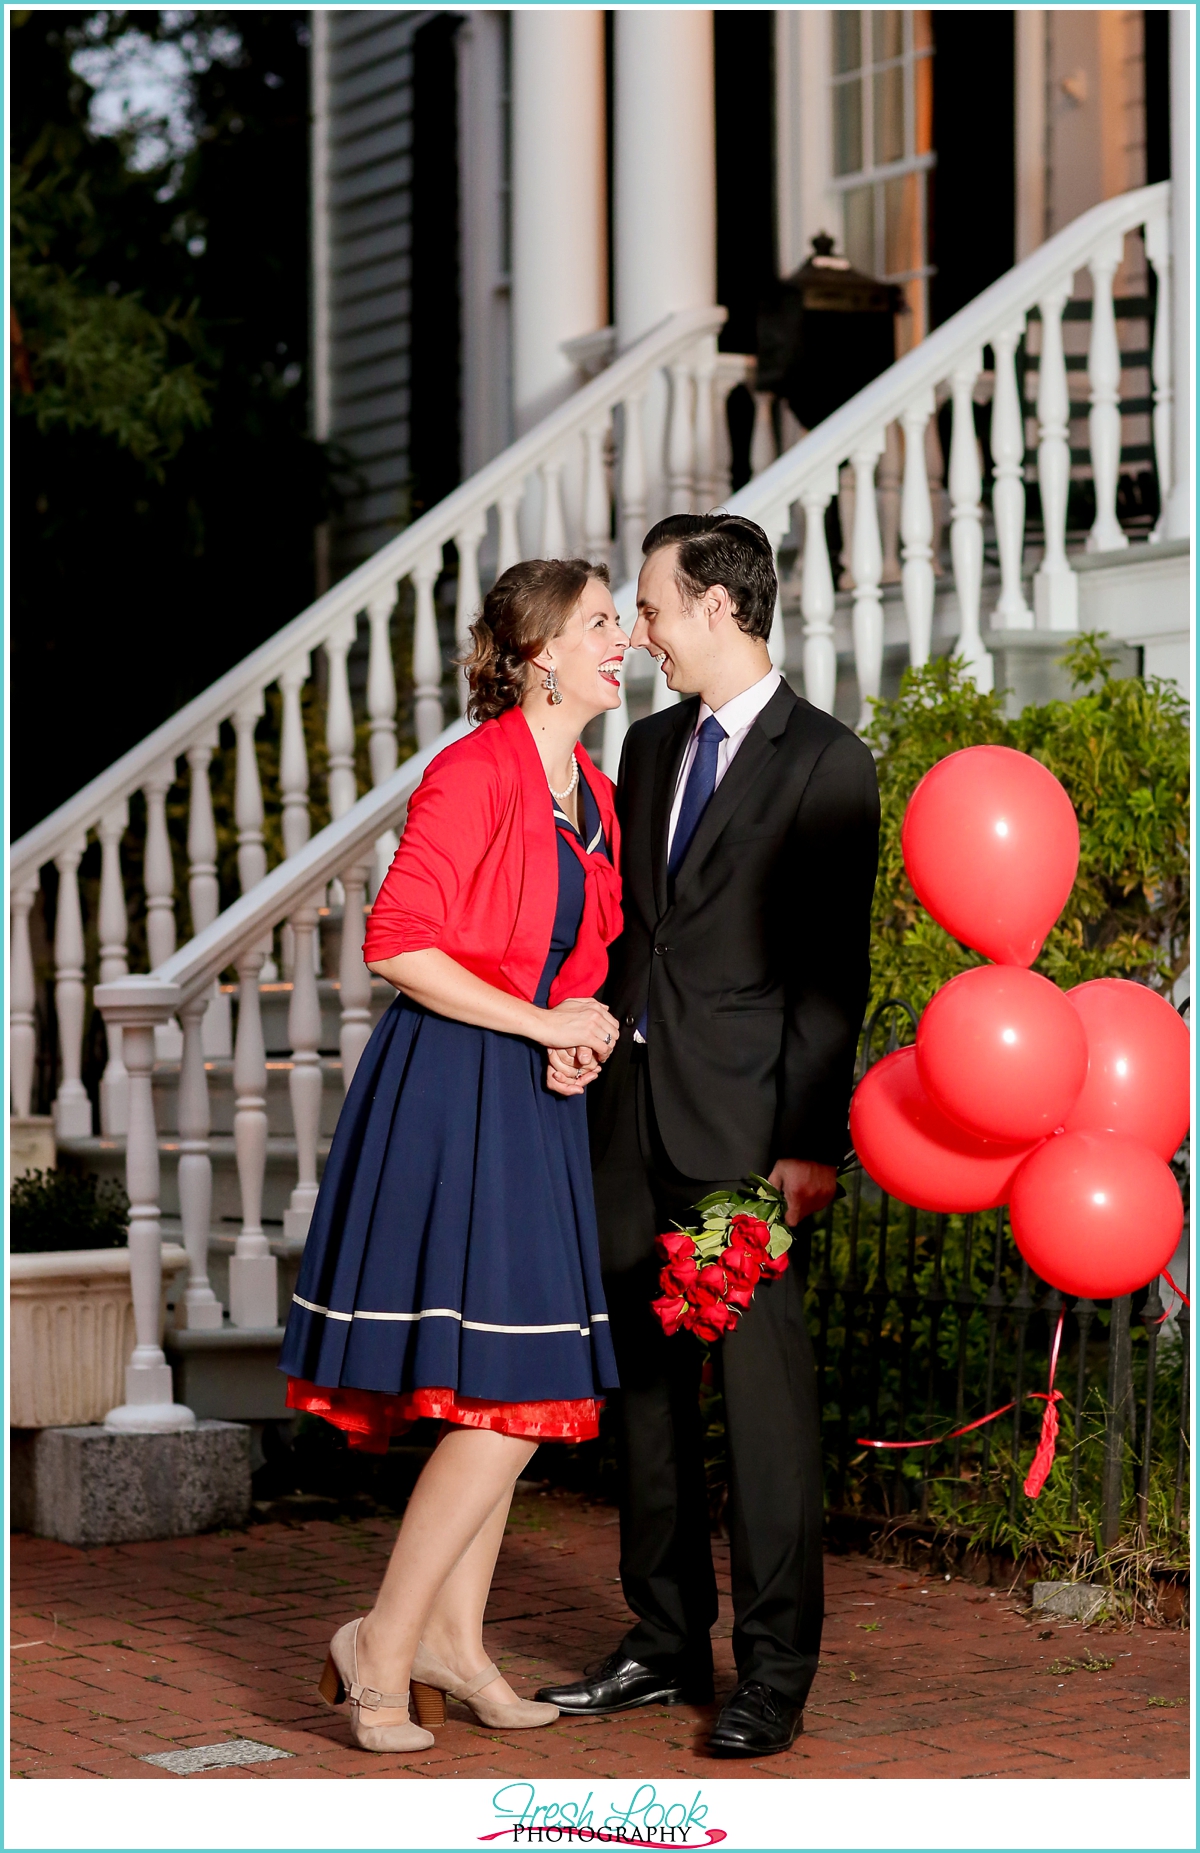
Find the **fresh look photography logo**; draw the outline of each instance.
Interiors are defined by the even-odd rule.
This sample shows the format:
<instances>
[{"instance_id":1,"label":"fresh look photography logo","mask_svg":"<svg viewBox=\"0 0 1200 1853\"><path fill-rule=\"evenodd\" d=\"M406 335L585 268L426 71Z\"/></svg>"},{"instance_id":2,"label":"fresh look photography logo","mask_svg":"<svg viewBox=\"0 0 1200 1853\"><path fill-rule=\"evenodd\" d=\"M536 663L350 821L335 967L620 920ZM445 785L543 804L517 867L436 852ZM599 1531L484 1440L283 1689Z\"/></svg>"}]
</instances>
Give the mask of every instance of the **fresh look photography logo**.
<instances>
[{"instance_id":1,"label":"fresh look photography logo","mask_svg":"<svg viewBox=\"0 0 1200 1853\"><path fill-rule=\"evenodd\" d=\"M492 1797L493 1816L502 1825L478 1837L483 1842L506 1841L514 1845L599 1844L651 1847L709 1847L726 1839L726 1830L707 1825L708 1810L698 1789L691 1801L662 1801L654 1784L639 1784L627 1801L598 1802L591 1789L581 1798L560 1795L542 1800L533 1782L512 1782L498 1789Z\"/></svg>"}]
</instances>

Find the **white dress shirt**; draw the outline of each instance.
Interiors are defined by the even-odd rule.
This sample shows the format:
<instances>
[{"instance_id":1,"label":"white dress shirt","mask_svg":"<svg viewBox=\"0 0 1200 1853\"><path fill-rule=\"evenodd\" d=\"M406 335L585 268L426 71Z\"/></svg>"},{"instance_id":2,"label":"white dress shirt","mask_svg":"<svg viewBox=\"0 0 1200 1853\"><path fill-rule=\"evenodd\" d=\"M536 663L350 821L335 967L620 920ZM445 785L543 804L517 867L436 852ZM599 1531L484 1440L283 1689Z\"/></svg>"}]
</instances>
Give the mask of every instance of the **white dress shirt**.
<instances>
[{"instance_id":1,"label":"white dress shirt","mask_svg":"<svg viewBox=\"0 0 1200 1853\"><path fill-rule=\"evenodd\" d=\"M774 695L782 680L781 672L773 667L763 678L724 704L714 715L727 735L718 748L716 783L718 787L756 719ZM700 727L715 712L705 702L701 702L695 728L680 768L669 823L667 852L669 858L687 781L695 758Z\"/></svg>"}]
</instances>

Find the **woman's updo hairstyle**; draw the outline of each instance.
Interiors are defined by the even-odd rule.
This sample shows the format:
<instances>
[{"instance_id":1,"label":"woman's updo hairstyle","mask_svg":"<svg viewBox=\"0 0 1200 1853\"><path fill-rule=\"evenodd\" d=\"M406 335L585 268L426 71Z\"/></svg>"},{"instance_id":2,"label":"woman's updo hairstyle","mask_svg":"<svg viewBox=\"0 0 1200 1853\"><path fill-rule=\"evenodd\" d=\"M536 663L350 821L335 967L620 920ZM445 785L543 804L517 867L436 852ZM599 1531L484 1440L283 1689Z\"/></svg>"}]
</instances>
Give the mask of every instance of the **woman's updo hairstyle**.
<instances>
[{"instance_id":1,"label":"woman's updo hairstyle","mask_svg":"<svg viewBox=\"0 0 1200 1853\"><path fill-rule=\"evenodd\" d=\"M468 715L475 723L494 718L518 704L526 691L528 665L547 642L561 633L591 579L609 584L608 567L580 559L558 560L533 559L520 562L502 573L486 595L480 616L471 626L472 651L462 660L469 686Z\"/></svg>"}]
</instances>

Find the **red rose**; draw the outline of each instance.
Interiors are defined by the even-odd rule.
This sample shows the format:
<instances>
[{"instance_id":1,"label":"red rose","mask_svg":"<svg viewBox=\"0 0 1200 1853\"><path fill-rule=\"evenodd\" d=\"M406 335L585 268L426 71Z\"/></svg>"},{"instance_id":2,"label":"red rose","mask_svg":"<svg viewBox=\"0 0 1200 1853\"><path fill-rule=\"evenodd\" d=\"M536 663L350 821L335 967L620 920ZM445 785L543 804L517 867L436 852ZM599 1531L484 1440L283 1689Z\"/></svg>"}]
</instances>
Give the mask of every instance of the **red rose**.
<instances>
[{"instance_id":1,"label":"red rose","mask_svg":"<svg viewBox=\"0 0 1200 1853\"><path fill-rule=\"evenodd\" d=\"M680 1231L672 1231L659 1234L656 1239L656 1244L663 1259L668 1262L693 1255L695 1251L695 1244L692 1236Z\"/></svg>"},{"instance_id":2,"label":"red rose","mask_svg":"<svg viewBox=\"0 0 1200 1853\"><path fill-rule=\"evenodd\" d=\"M771 1234L769 1227L762 1219L746 1214L739 1214L732 1217L730 1227L731 1245L765 1251L769 1245Z\"/></svg>"},{"instance_id":3,"label":"red rose","mask_svg":"<svg viewBox=\"0 0 1200 1853\"><path fill-rule=\"evenodd\" d=\"M686 1295L695 1283L697 1272L697 1264L693 1259L681 1258L660 1269L659 1282L663 1292Z\"/></svg>"},{"instance_id":4,"label":"red rose","mask_svg":"<svg viewBox=\"0 0 1200 1853\"><path fill-rule=\"evenodd\" d=\"M785 1251L778 1256L773 1258L768 1255L763 1258L761 1269L762 1277L767 1279L779 1277L788 1267L788 1251Z\"/></svg>"},{"instance_id":5,"label":"red rose","mask_svg":"<svg viewBox=\"0 0 1200 1853\"><path fill-rule=\"evenodd\" d=\"M706 1342L713 1343L736 1323L736 1313L722 1300L716 1300L696 1316L692 1323L692 1329L697 1337Z\"/></svg>"},{"instance_id":6,"label":"red rose","mask_svg":"<svg viewBox=\"0 0 1200 1853\"><path fill-rule=\"evenodd\" d=\"M696 1278L696 1285L702 1295L717 1298L723 1297L726 1283L724 1270L719 1262L711 1262L699 1269Z\"/></svg>"},{"instance_id":7,"label":"red rose","mask_svg":"<svg viewBox=\"0 0 1200 1853\"><path fill-rule=\"evenodd\" d=\"M673 1336L684 1324L689 1322L690 1310L686 1301L681 1297L665 1296L652 1302L652 1310L658 1318L666 1336Z\"/></svg>"},{"instance_id":8,"label":"red rose","mask_svg":"<svg viewBox=\"0 0 1200 1853\"><path fill-rule=\"evenodd\" d=\"M739 1310L744 1310L749 1306L762 1269L760 1254L755 1251L743 1248L729 1248L724 1253L722 1259L727 1278L726 1299L729 1304Z\"/></svg>"}]
</instances>

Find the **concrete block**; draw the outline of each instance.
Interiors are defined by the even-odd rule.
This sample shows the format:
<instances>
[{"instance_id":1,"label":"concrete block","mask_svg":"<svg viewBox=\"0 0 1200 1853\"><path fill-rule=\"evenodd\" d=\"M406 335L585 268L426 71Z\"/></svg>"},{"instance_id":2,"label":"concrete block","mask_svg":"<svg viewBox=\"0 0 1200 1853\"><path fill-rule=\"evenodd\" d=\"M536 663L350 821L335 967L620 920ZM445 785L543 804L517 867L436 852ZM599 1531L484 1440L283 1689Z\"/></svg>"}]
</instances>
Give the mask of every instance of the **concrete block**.
<instances>
[{"instance_id":1,"label":"concrete block","mask_svg":"<svg viewBox=\"0 0 1200 1853\"><path fill-rule=\"evenodd\" d=\"M54 1121L51 1116L11 1116L9 1120L9 1147L10 1181L38 1170L50 1170L56 1167L56 1147Z\"/></svg>"},{"instance_id":2,"label":"concrete block","mask_svg":"<svg viewBox=\"0 0 1200 1853\"><path fill-rule=\"evenodd\" d=\"M12 1431L12 1527L77 1546L144 1541L191 1535L220 1526L245 1524L250 1512L250 1431L246 1427L218 1421L201 1421L193 1430L164 1434L120 1433L98 1426Z\"/></svg>"},{"instance_id":3,"label":"concrete block","mask_svg":"<svg viewBox=\"0 0 1200 1853\"><path fill-rule=\"evenodd\" d=\"M225 1327L214 1330L171 1330L165 1336L165 1352L173 1370L175 1399L193 1410L198 1417L238 1422L282 1420L289 1416L285 1401L287 1379L277 1366L285 1328L278 1326L261 1330Z\"/></svg>"},{"instance_id":4,"label":"concrete block","mask_svg":"<svg viewBox=\"0 0 1200 1853\"><path fill-rule=\"evenodd\" d=\"M1109 1592L1105 1588L1088 1583L1036 1582L1033 1586L1033 1608L1037 1614L1086 1623L1096 1619L1109 1607Z\"/></svg>"}]
</instances>

